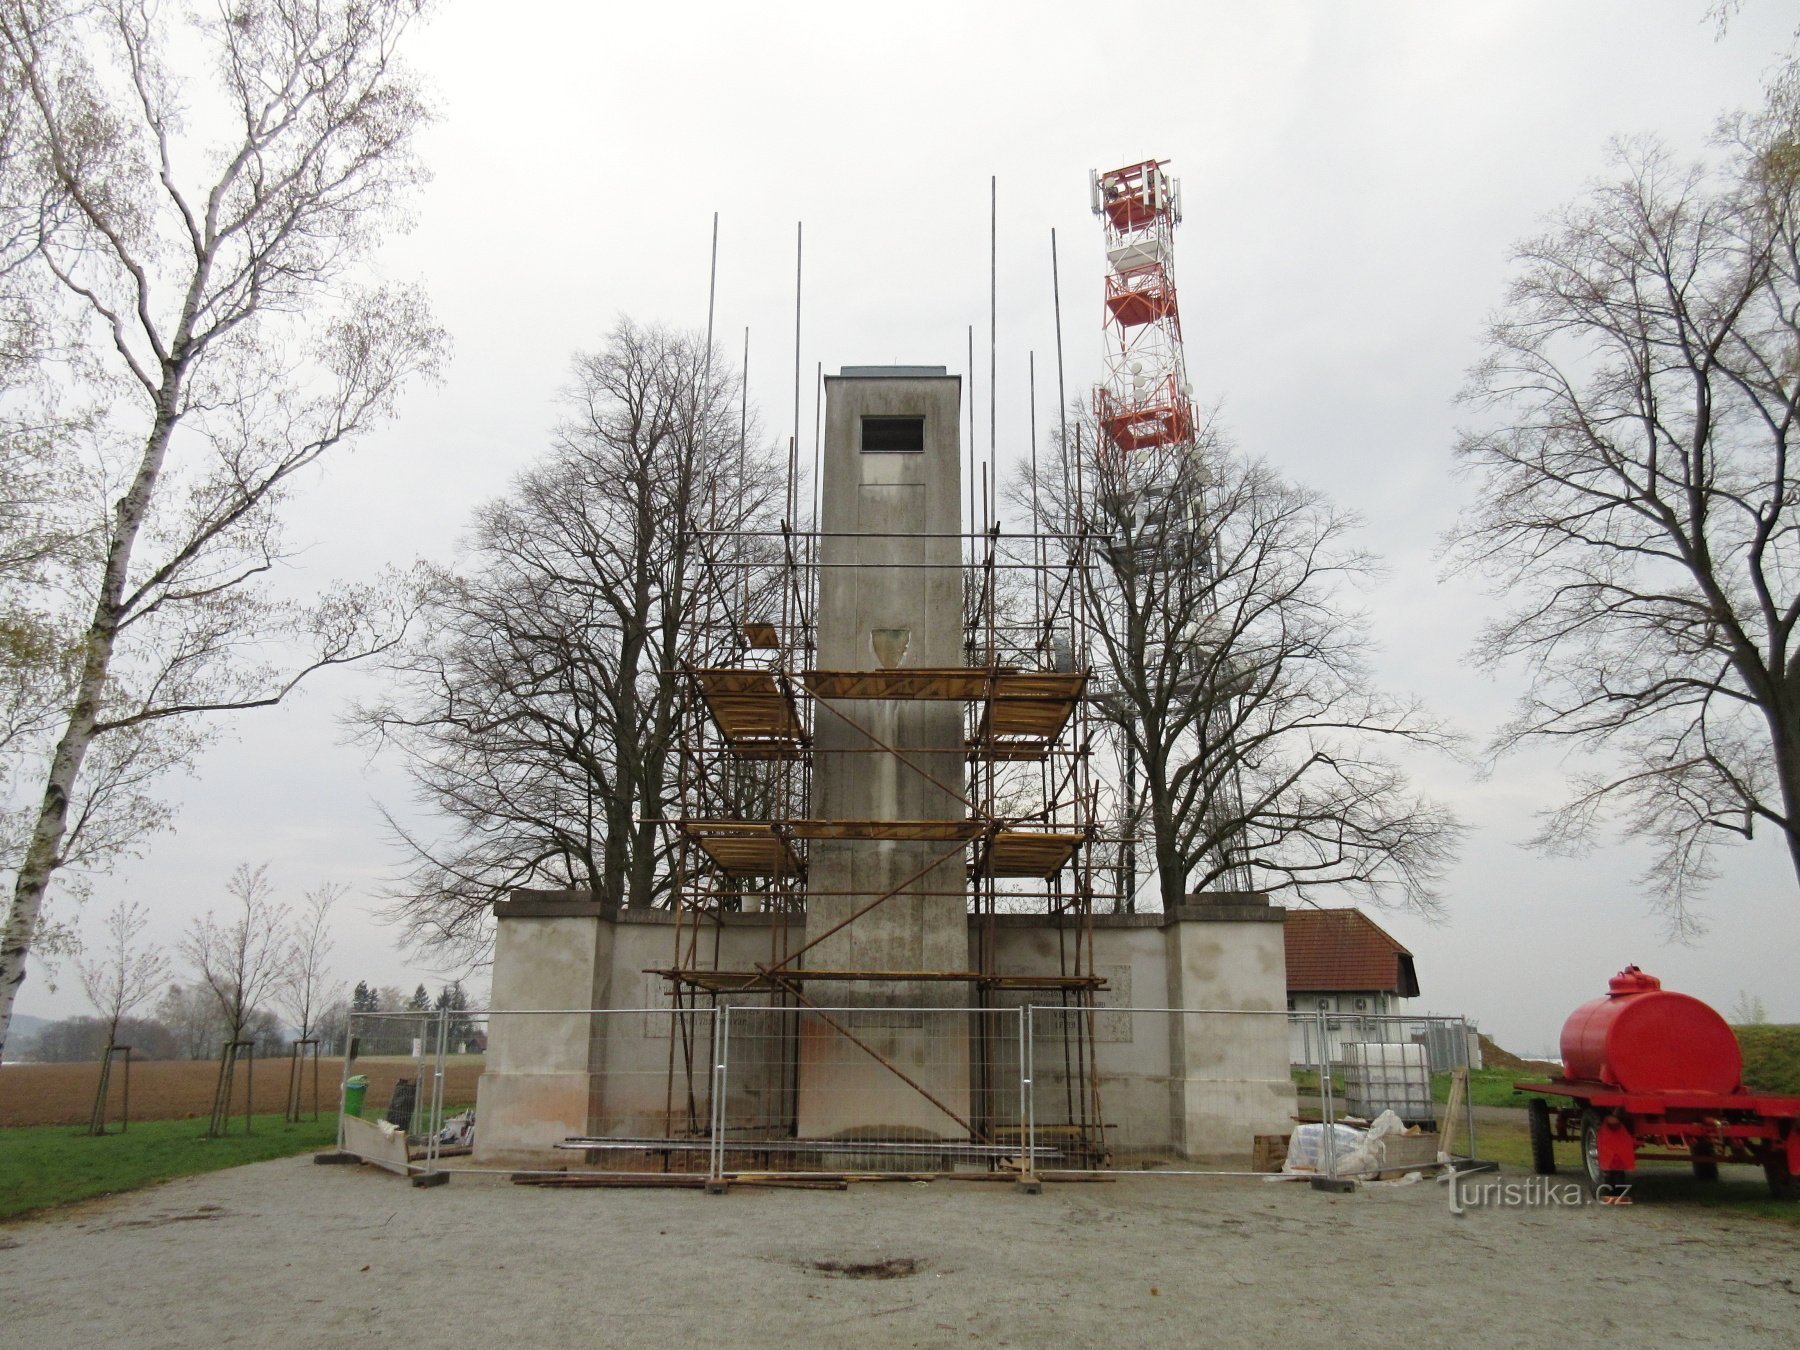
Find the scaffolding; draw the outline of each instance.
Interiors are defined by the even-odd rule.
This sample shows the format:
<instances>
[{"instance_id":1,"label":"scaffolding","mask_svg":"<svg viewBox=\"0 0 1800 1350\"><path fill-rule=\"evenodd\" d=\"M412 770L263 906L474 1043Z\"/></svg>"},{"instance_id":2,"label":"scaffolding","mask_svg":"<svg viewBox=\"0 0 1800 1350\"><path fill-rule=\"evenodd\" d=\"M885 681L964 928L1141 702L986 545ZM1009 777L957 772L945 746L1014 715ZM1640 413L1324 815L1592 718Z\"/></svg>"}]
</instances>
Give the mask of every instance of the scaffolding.
<instances>
[{"instance_id":1,"label":"scaffolding","mask_svg":"<svg viewBox=\"0 0 1800 1350\"><path fill-rule=\"evenodd\" d=\"M1094 963L1096 808L1092 764L1085 533L1059 537L1054 560L1041 535L1003 532L990 507L962 534L962 667L823 670L817 665L819 580L825 567L874 565L820 561L826 535L799 519L797 458L790 447L784 517L778 527L754 528L715 496L704 524L690 524L688 541L704 559L705 586L687 610L683 631L676 816L664 822L674 862L674 947L671 964L651 972L671 984L677 1009L701 1015L722 1006L814 1011L847 998L873 1004L900 985L964 987L967 1007L982 1012L1053 1000L1070 1013L1069 1092L1079 1098L1062 1156L1106 1157L1106 1128L1092 1064L1095 998L1107 985ZM947 894L915 888L954 859L972 938L967 968L919 970L832 968L816 964L821 944L899 895ZM814 730L835 718L859 735L858 752L889 758L963 802L961 820L834 819L822 816L813 785ZM819 932L806 927L809 849L822 841L929 843L931 861L884 892L851 895L849 916ZM863 700L950 702L962 707L960 744L903 750L889 744L845 706ZM1008 914L1034 915L1056 935L1055 955L1030 970L1000 961L999 919ZM670 1053L670 1103L697 1102L708 1059L690 1031ZM727 916L755 912L767 916L767 959L722 962ZM970 1141L983 1146L1009 1143L1007 1127L976 1112ZM935 776L926 762L952 751L966 763L962 789ZM996 1058L980 1045L973 1058L983 1075ZM946 537L858 533L859 539ZM992 1019L976 1016L977 1036Z\"/></svg>"}]
</instances>

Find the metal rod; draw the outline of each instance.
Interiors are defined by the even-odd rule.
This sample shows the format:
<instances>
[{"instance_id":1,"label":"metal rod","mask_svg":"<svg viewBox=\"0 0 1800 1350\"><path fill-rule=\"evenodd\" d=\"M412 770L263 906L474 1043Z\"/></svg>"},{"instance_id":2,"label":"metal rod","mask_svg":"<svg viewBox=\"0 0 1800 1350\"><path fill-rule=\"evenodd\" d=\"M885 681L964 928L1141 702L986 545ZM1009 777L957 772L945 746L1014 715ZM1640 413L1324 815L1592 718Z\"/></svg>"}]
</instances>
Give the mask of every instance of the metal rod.
<instances>
[{"instance_id":1,"label":"metal rod","mask_svg":"<svg viewBox=\"0 0 1800 1350\"><path fill-rule=\"evenodd\" d=\"M710 367L713 345L719 225L719 214L716 210L713 214L707 326L706 331L706 345L703 359L701 385L703 391L710 393Z\"/></svg>"},{"instance_id":2,"label":"metal rod","mask_svg":"<svg viewBox=\"0 0 1800 1350\"><path fill-rule=\"evenodd\" d=\"M971 323L967 328L968 354L968 388L967 392L968 442L967 458L969 479L968 519L967 535L973 537L979 533L977 518L974 482L975 456L975 415L976 391L974 357L974 329Z\"/></svg>"},{"instance_id":3,"label":"metal rod","mask_svg":"<svg viewBox=\"0 0 1800 1350\"><path fill-rule=\"evenodd\" d=\"M811 536L808 542L809 558L814 571L815 587L821 542L819 536L822 504L821 499L822 428L821 415L823 384L822 361L816 364L815 411L815 437L812 479L812 507L809 525ZM816 596L812 604L816 607Z\"/></svg>"},{"instance_id":4,"label":"metal rod","mask_svg":"<svg viewBox=\"0 0 1800 1350\"><path fill-rule=\"evenodd\" d=\"M796 231L795 339L794 389L793 410L792 445L797 447L800 421L800 402L802 314L803 248L803 222L797 222ZM794 492L790 487L790 501ZM790 523L792 523L792 511L790 507Z\"/></svg>"},{"instance_id":5,"label":"metal rod","mask_svg":"<svg viewBox=\"0 0 1800 1350\"><path fill-rule=\"evenodd\" d=\"M1067 403L1064 382L1064 363L1060 299L1060 281L1057 255L1056 230L1051 228L1051 242L1054 310L1057 359L1057 381L1061 452L1065 465L1068 456Z\"/></svg>"},{"instance_id":6,"label":"metal rod","mask_svg":"<svg viewBox=\"0 0 1800 1350\"><path fill-rule=\"evenodd\" d=\"M747 404L749 340L750 331L747 325L744 331L742 372L740 386L740 433L737 480L739 493L737 506L740 531L750 509L750 497L747 478ZM743 565L743 590L740 611L742 621L746 622L750 619L749 608L750 569L747 542L740 545L740 561Z\"/></svg>"}]
</instances>

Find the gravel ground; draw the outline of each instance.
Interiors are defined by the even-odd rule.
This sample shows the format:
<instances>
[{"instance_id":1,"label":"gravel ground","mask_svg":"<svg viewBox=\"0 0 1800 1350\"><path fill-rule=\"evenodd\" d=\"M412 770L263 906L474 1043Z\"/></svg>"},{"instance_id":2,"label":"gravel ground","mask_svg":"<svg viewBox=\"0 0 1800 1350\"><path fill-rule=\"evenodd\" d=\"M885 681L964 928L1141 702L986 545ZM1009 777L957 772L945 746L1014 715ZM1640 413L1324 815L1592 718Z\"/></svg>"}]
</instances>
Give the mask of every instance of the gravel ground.
<instances>
[{"instance_id":1,"label":"gravel ground","mask_svg":"<svg viewBox=\"0 0 1800 1350\"><path fill-rule=\"evenodd\" d=\"M1800 1331L1800 1229L1741 1217L1594 1207L1449 1213L1446 1188L1429 1183L1334 1197L1297 1185L1245 1180L1126 1180L1111 1184L1048 1184L1040 1197L975 1182L862 1184L845 1193L785 1191L544 1190L467 1176L425 1191L368 1168L316 1167L304 1156L221 1172L0 1226L0 1344L347 1345L357 1342L476 1345L948 1345L1556 1344L1575 1342L1793 1346Z\"/></svg>"}]
</instances>

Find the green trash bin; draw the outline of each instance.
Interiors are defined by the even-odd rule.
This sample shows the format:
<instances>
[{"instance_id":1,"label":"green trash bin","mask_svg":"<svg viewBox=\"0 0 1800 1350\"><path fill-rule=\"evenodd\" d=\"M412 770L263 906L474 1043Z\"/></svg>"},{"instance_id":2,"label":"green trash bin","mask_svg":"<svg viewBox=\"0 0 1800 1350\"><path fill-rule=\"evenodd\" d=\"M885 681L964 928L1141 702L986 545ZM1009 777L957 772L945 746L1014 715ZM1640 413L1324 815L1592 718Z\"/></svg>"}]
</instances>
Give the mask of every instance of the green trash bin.
<instances>
[{"instance_id":1,"label":"green trash bin","mask_svg":"<svg viewBox=\"0 0 1800 1350\"><path fill-rule=\"evenodd\" d=\"M352 1116L361 1117L368 1086L368 1079L363 1075L355 1075L348 1078L345 1082L343 1095L344 1099L344 1114Z\"/></svg>"}]
</instances>

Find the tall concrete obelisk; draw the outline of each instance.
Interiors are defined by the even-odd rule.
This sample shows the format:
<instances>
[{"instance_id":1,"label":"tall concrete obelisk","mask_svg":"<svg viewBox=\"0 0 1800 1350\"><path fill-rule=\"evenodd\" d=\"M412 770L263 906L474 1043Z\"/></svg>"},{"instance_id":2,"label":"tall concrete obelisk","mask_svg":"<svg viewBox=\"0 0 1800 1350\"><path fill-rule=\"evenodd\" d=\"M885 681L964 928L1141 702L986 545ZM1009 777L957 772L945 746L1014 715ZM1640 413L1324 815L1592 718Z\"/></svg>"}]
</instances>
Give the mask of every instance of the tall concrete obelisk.
<instances>
[{"instance_id":1,"label":"tall concrete obelisk","mask_svg":"<svg viewBox=\"0 0 1800 1350\"><path fill-rule=\"evenodd\" d=\"M849 367L827 381L822 477L817 669L826 672L958 667L962 656L960 380L939 367ZM809 847L807 932L823 934L895 887L898 891L807 952L810 969L911 972L967 970L969 961L964 849L952 840L816 839ZM926 1013L880 1018L860 1012L849 1020L866 1050L811 1017L801 1048L799 1131L802 1137L897 1133L901 1136L966 1137L969 1114L968 1038L964 1019ZM967 817L962 704L945 700L844 698L819 700L815 707L812 817L830 821L961 821ZM815 981L807 985L814 1004L867 1008L967 1007L972 993L965 984L891 980L872 983Z\"/></svg>"}]
</instances>

